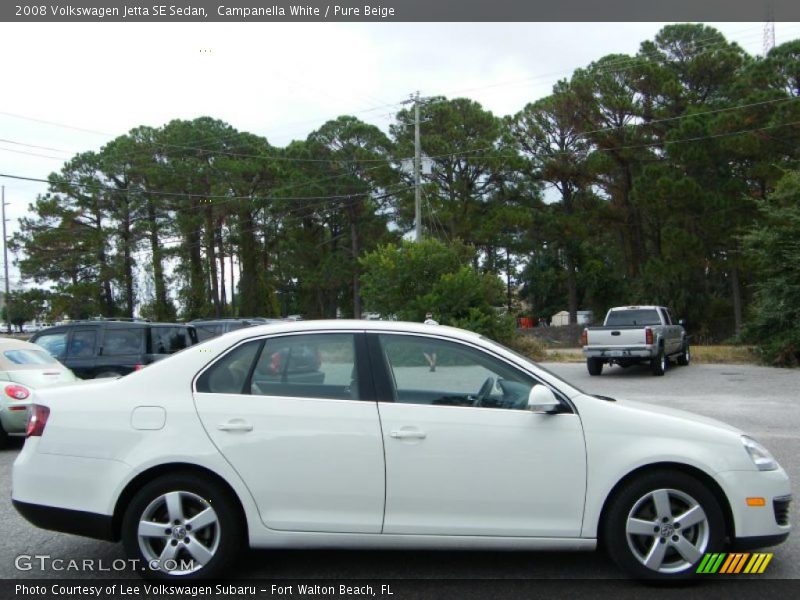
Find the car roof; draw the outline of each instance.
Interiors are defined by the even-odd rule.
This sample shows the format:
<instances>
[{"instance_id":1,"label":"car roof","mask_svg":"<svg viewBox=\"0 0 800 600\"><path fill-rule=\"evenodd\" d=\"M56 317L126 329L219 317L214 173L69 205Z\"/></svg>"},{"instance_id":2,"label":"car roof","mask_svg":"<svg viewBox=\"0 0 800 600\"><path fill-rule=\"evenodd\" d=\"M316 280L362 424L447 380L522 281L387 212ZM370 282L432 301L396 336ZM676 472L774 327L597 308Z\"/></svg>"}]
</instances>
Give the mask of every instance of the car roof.
<instances>
[{"instance_id":1,"label":"car roof","mask_svg":"<svg viewBox=\"0 0 800 600\"><path fill-rule=\"evenodd\" d=\"M610 312L626 310L654 310L665 307L654 305L632 305L630 306L620 306L611 308Z\"/></svg>"},{"instance_id":2,"label":"car roof","mask_svg":"<svg viewBox=\"0 0 800 600\"><path fill-rule=\"evenodd\" d=\"M429 334L434 333L464 340L472 340L481 338L479 334L465 330L442 325L428 325L417 322L344 319L287 321L257 325L225 334L228 340L236 336L243 339L264 334L289 333L297 333L321 331L351 330L398 332L416 334Z\"/></svg>"},{"instance_id":3,"label":"car roof","mask_svg":"<svg viewBox=\"0 0 800 600\"><path fill-rule=\"evenodd\" d=\"M61 328L86 327L97 327L101 326L125 328L142 328L156 326L183 327L188 327L192 325L188 323L174 323L160 322L138 321L95 320L88 320L86 321L73 321L68 323L64 323L47 328L36 333L44 333L44 332Z\"/></svg>"}]
</instances>

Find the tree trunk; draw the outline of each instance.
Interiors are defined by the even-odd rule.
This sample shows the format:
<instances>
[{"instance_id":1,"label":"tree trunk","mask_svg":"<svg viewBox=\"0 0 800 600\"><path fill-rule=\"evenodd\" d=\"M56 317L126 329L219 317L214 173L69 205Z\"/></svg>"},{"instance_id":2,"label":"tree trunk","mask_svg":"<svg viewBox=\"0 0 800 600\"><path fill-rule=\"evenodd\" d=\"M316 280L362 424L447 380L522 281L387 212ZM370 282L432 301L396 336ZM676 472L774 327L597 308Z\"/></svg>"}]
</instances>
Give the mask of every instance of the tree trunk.
<instances>
[{"instance_id":1,"label":"tree trunk","mask_svg":"<svg viewBox=\"0 0 800 600\"><path fill-rule=\"evenodd\" d=\"M219 226L215 228L215 235L218 246L219 272L220 290L220 303L223 316L227 311L226 277L225 260L225 252L222 227L223 228L222 221L219 221Z\"/></svg>"},{"instance_id":2,"label":"tree trunk","mask_svg":"<svg viewBox=\"0 0 800 600\"><path fill-rule=\"evenodd\" d=\"M740 285L738 268L734 266L731 270L732 302L733 304L735 333L738 336L741 332L743 319L742 312L741 287Z\"/></svg>"},{"instance_id":3,"label":"tree trunk","mask_svg":"<svg viewBox=\"0 0 800 600\"><path fill-rule=\"evenodd\" d=\"M360 240L358 232L358 207L354 204L350 206L350 224L352 263L353 267L352 277L353 305L353 319L361 319L360 277L360 272L358 260L360 253ZM354 203L359 201L354 199Z\"/></svg>"},{"instance_id":4,"label":"tree trunk","mask_svg":"<svg viewBox=\"0 0 800 600\"><path fill-rule=\"evenodd\" d=\"M217 318L222 317L220 302L220 298L217 271L217 263L215 246L216 236L216 225L214 221L214 210L212 205L208 204L205 208L205 242L209 271L208 275L210 284L211 299L214 309L214 313Z\"/></svg>"},{"instance_id":5,"label":"tree trunk","mask_svg":"<svg viewBox=\"0 0 800 600\"><path fill-rule=\"evenodd\" d=\"M155 204L151 198L147 199L147 216L149 223L149 238L151 249L155 291L155 318L159 321L168 321L174 318L169 308L163 264L163 255L159 237L160 230L158 224Z\"/></svg>"}]
</instances>

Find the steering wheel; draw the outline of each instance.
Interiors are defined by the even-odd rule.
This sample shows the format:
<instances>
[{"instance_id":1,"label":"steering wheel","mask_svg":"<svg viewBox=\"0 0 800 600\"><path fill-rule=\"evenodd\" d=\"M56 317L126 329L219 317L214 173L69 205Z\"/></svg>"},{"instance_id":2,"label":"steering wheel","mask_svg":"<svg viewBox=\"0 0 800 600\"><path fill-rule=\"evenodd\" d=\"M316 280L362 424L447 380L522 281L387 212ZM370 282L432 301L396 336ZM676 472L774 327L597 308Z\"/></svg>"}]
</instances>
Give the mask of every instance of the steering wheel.
<instances>
[{"instance_id":1,"label":"steering wheel","mask_svg":"<svg viewBox=\"0 0 800 600\"><path fill-rule=\"evenodd\" d=\"M496 381L495 378L490 376L484 381L476 395L474 400L473 406L482 406L489 397L491 393L495 386Z\"/></svg>"}]
</instances>

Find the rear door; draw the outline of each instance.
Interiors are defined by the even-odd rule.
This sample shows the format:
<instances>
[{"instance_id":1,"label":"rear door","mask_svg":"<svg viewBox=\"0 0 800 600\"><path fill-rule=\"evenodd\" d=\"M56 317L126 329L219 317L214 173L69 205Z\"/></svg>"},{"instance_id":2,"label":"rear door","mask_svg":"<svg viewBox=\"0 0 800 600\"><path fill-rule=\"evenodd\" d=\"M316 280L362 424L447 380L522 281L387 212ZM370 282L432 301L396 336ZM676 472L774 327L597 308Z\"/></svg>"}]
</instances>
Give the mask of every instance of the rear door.
<instances>
[{"instance_id":1,"label":"rear door","mask_svg":"<svg viewBox=\"0 0 800 600\"><path fill-rule=\"evenodd\" d=\"M195 405L206 431L219 450L242 477L254 497L264 525L274 530L330 532L380 533L383 518L385 483L383 448L377 408L362 333L338 331L268 337L239 344L197 377L194 390Z\"/></svg>"},{"instance_id":2,"label":"rear door","mask_svg":"<svg viewBox=\"0 0 800 600\"><path fill-rule=\"evenodd\" d=\"M133 371L137 365L142 363L145 352L145 337L146 329L140 325L126 326L119 326L108 324L104 329L102 345L96 363L95 376L101 376L124 375Z\"/></svg>"}]
</instances>

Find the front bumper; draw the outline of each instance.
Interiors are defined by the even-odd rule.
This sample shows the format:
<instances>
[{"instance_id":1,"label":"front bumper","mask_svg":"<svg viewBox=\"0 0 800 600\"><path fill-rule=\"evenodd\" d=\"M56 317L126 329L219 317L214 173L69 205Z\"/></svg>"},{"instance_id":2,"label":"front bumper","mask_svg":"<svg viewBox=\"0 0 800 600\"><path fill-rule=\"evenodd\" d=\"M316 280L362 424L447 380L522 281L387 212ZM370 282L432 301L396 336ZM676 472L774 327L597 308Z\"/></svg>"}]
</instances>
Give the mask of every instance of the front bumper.
<instances>
[{"instance_id":1,"label":"front bumper","mask_svg":"<svg viewBox=\"0 0 800 600\"><path fill-rule=\"evenodd\" d=\"M784 470L780 468L774 471L730 471L717 474L718 480L726 491L734 523L734 530L730 540L736 549L748 549L775 545L784 542L791 532L791 525L788 519L791 491L789 479ZM746 498L759 497L765 499L764 506L748 506Z\"/></svg>"}]
</instances>

